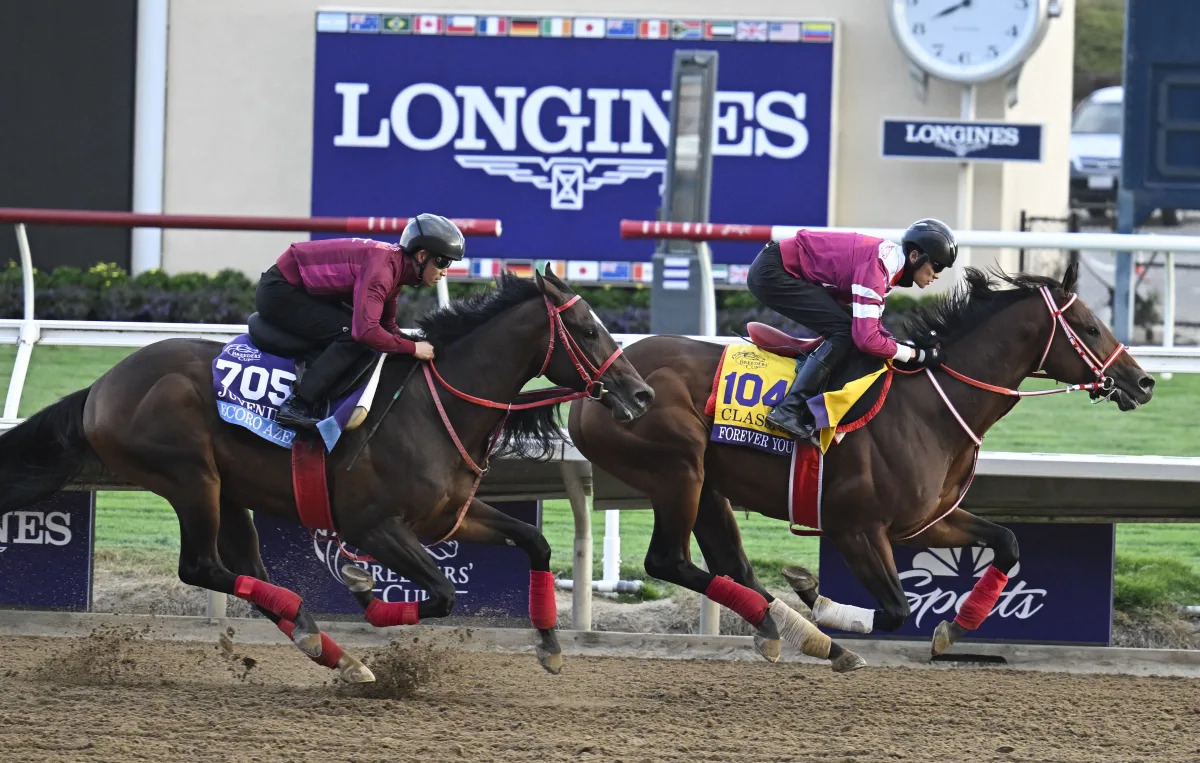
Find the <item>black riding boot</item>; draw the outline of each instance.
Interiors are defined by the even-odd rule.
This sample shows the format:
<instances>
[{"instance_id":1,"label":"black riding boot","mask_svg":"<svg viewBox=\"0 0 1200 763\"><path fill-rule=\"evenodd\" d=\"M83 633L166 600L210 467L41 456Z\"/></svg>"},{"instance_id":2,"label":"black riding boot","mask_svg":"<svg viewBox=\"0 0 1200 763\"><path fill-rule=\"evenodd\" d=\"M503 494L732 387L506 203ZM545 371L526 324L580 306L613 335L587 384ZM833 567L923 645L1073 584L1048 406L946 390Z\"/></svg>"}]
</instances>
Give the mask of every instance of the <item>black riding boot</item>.
<instances>
[{"instance_id":1,"label":"black riding boot","mask_svg":"<svg viewBox=\"0 0 1200 763\"><path fill-rule=\"evenodd\" d=\"M337 340L330 344L309 366L299 381L293 388L292 393L280 406L276 420L282 426L293 429L314 429L323 418L318 409L324 405L326 397L330 390L368 348L351 340Z\"/></svg>"},{"instance_id":2,"label":"black riding boot","mask_svg":"<svg viewBox=\"0 0 1200 763\"><path fill-rule=\"evenodd\" d=\"M816 433L815 421L807 404L808 400L823 391L831 375L841 363L847 353L847 349L826 340L806 358L798 358L796 376L784 400L772 408L766 419L767 423L777 428L785 430L801 440L811 440Z\"/></svg>"}]
</instances>

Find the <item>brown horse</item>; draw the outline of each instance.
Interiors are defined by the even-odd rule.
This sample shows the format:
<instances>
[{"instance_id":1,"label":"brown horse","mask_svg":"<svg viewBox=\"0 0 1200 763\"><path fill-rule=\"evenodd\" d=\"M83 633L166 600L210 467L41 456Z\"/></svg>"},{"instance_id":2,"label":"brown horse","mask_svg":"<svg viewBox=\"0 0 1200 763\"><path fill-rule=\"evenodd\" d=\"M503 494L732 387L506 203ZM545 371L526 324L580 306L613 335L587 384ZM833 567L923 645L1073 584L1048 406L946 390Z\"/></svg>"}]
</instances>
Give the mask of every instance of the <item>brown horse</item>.
<instances>
[{"instance_id":1,"label":"brown horse","mask_svg":"<svg viewBox=\"0 0 1200 763\"><path fill-rule=\"evenodd\" d=\"M1061 283L1038 276L999 277L1013 288L1002 288L985 274L968 267L965 282L949 297L919 310L907 323L905 334L920 342L941 341L947 365L932 374L897 375L882 409L868 425L831 447L825 457L821 518L823 534L839 549L854 574L881 606L874 611L840 604L818 595L816 577L799 567L786 568L785 576L812 611L815 624L861 633L899 628L910 611L892 558L893 542L928 548L982 545L994 550L994 564L965 602L954 622L940 624L932 648L937 655L988 615L1019 555L1014 533L956 507L972 475L978 439L1019 401L1012 390L1039 368L1057 381L1080 385L1128 410L1151 399L1154 382L1074 293L1078 268L1072 264ZM596 406L580 401L572 405L568 427L574 443L588 459L649 497L656 518L644 567L649 575L689 588L731 608L757 627L756 646L766 659L778 660L780 635L809 655L830 659L836 671L854 670L865 663L762 588L746 558L731 505L787 521L790 459L709 440L713 421L704 412L723 347L677 336L657 336L630 345L625 355L657 393L651 411L630 425L614 424ZM698 568L689 558L689 534L693 532L711 572Z\"/></svg>"},{"instance_id":2,"label":"brown horse","mask_svg":"<svg viewBox=\"0 0 1200 763\"><path fill-rule=\"evenodd\" d=\"M436 345L437 359L406 385L414 359L392 355L384 365L378 390L396 405L376 405L361 426L345 434L328 458L329 495L334 520L342 538L429 592L420 603L385 603L372 597L372 581L353 565L342 574L375 626L409 624L449 615L456 592L420 542L444 539L519 546L531 563L530 617L539 633L538 660L553 673L560 669L549 546L537 528L512 518L473 497L491 443L504 450L544 450L560 437L555 405L506 410L526 382L539 375L599 400L617 421L630 421L646 411L654 396L583 300L551 274L531 280L504 274L497 289L436 312L419 322L427 340ZM52 404L0 438L0 515L44 498L83 472L103 468L166 499L178 514L181 538L178 576L185 583L246 598L284 630L305 654L355 682L374 680L369 671L322 633L296 594L268 583L249 509L298 522L290 453L218 417L211 368L223 345L210 341L175 339L154 343L131 354L89 387Z\"/></svg>"}]
</instances>

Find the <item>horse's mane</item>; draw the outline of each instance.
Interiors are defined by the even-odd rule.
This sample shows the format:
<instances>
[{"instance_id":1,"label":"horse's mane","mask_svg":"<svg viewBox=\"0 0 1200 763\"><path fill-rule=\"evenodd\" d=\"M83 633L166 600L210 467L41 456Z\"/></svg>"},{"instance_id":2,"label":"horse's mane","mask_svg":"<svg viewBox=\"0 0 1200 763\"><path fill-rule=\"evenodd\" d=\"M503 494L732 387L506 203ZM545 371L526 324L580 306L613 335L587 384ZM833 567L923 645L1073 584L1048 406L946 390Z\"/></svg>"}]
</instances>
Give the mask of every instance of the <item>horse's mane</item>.
<instances>
[{"instance_id":1,"label":"horse's mane","mask_svg":"<svg viewBox=\"0 0 1200 763\"><path fill-rule=\"evenodd\" d=\"M534 280L520 277L506 270L498 279L496 288L459 300L455 300L445 307L434 310L417 320L426 341L432 343L438 355L455 342L510 308L543 294ZM555 445L562 439L557 404L509 412L495 455L500 455L536 459L543 459L551 454ZM486 373L488 360L482 359L480 373ZM497 357L489 362L504 362L505 358Z\"/></svg>"},{"instance_id":2,"label":"horse's mane","mask_svg":"<svg viewBox=\"0 0 1200 763\"><path fill-rule=\"evenodd\" d=\"M1030 296L1036 295L1041 286L1048 286L1057 291L1064 289L1062 283L1050 277L1024 273L1012 276L996 268L986 272L969 266L965 271L965 279L947 296L932 300L915 308L901 319L897 332L899 336L922 343L946 342L967 334L995 313ZM1008 284L1010 288L998 288L1001 283Z\"/></svg>"},{"instance_id":3,"label":"horse's mane","mask_svg":"<svg viewBox=\"0 0 1200 763\"><path fill-rule=\"evenodd\" d=\"M464 299L452 301L449 305L432 311L416 321L426 340L440 350L456 341L511 307L542 295L535 281L515 275L510 271L504 271L498 279L496 288L470 296Z\"/></svg>"}]
</instances>

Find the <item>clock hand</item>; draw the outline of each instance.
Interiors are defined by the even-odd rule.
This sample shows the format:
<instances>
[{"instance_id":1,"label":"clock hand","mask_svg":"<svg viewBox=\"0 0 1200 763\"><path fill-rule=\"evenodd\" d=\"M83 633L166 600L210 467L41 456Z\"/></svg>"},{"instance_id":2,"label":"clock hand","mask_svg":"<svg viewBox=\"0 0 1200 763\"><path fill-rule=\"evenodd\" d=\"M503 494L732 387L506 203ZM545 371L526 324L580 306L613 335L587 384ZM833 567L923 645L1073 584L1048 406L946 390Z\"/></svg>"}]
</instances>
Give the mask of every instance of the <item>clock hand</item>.
<instances>
[{"instance_id":1,"label":"clock hand","mask_svg":"<svg viewBox=\"0 0 1200 763\"><path fill-rule=\"evenodd\" d=\"M939 18L965 7L968 7L972 4L972 0L962 0L958 4L948 7L937 14L932 18Z\"/></svg>"}]
</instances>

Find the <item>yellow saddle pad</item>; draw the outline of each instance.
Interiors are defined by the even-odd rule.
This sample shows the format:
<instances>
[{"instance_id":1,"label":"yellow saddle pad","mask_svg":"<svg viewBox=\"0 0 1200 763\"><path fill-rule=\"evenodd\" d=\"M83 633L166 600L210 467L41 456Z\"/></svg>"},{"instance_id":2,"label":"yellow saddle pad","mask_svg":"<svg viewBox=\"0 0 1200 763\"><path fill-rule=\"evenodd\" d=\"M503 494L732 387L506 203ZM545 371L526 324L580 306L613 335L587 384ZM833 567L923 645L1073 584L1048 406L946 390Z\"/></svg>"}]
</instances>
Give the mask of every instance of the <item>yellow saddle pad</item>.
<instances>
[{"instance_id":1,"label":"yellow saddle pad","mask_svg":"<svg viewBox=\"0 0 1200 763\"><path fill-rule=\"evenodd\" d=\"M745 446L780 455L790 455L795 448L792 436L767 424L766 417L771 408L783 400L795 375L795 360L766 351L748 343L737 343L726 347L714 378L713 391L706 406L706 414L713 417L712 441ZM859 354L866 362L849 361L831 381L827 391L808 402L819 428L822 454L848 431L863 426L880 409L890 382L890 364Z\"/></svg>"}]
</instances>

